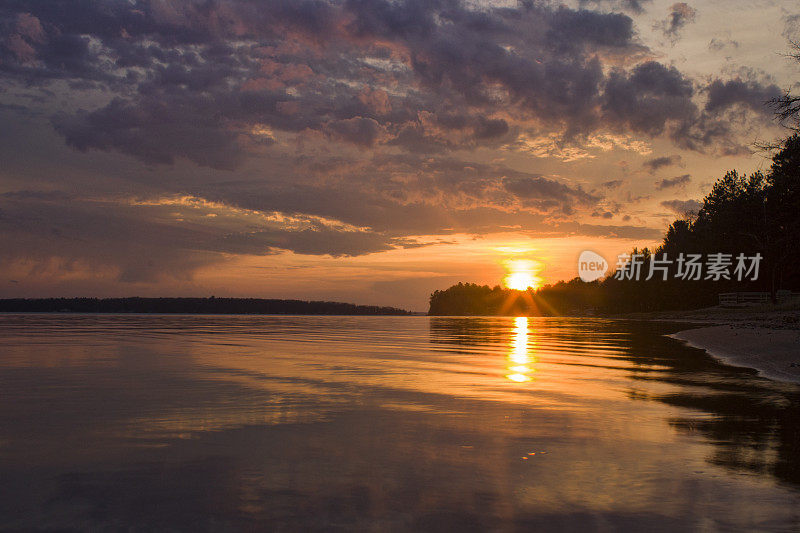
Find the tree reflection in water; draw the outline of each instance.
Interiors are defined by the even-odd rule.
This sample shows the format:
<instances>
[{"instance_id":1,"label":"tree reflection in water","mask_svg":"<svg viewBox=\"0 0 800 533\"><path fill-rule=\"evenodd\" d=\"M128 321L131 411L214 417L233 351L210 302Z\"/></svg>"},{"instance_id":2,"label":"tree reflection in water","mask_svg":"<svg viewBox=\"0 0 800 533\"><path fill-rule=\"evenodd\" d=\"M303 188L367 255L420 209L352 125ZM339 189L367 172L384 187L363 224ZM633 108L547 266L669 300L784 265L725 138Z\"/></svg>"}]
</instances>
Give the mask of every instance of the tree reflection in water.
<instances>
[{"instance_id":1,"label":"tree reflection in water","mask_svg":"<svg viewBox=\"0 0 800 533\"><path fill-rule=\"evenodd\" d=\"M714 453L707 459L711 463L736 470L771 475L781 481L800 485L800 386L774 381L757 376L755 370L725 365L709 356L704 351L682 345L664 335L691 327L684 323L680 324L629 321L585 320L583 326L576 327L576 321L568 321L569 327L559 327L563 322L558 318L530 319L474 318L431 318L431 342L447 344L456 347L506 344L510 347L508 359L526 365L530 350L523 350L520 345L529 343L527 331L538 323L548 324L548 338L556 338L563 342L583 345L612 336L621 341L624 351L619 355L630 364L617 367L628 372L631 380L627 393L630 398L643 401L655 401L708 414L704 417L674 418L668 422L677 432L689 435L701 435L714 445ZM655 393L637 385L638 381L657 382L675 386L671 392ZM530 374L519 372L520 376L508 377L520 381L530 381ZM585 363L566 363L591 365L596 364L589 357ZM526 334L520 333L523 322Z\"/></svg>"}]
</instances>

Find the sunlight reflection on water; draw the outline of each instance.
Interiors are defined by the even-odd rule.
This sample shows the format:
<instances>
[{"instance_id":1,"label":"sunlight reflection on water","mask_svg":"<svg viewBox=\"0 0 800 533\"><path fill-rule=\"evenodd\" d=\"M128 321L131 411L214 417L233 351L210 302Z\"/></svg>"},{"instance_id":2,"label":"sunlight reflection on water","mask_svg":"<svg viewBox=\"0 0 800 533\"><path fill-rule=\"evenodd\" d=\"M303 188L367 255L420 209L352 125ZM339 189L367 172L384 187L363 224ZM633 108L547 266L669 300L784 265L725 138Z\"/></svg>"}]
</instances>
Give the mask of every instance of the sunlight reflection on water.
<instances>
[{"instance_id":1,"label":"sunlight reflection on water","mask_svg":"<svg viewBox=\"0 0 800 533\"><path fill-rule=\"evenodd\" d=\"M531 336L529 333L528 317L516 317L514 320L514 334L508 358L509 364L508 370L512 372L506 375L509 380L520 383L532 380L531 374L536 370L527 365L534 363L536 359L531 353L535 351L535 336ZM533 337L529 341L529 336Z\"/></svg>"},{"instance_id":2,"label":"sunlight reflection on water","mask_svg":"<svg viewBox=\"0 0 800 533\"><path fill-rule=\"evenodd\" d=\"M528 529L793 529L800 523L795 509L800 508L800 388L758 378L746 370L727 367L662 335L674 327L599 320L514 318L0 315L0 476L0 529L70 528L81 529L165 529L195 531L199 522L225 529L397 529L401 530Z\"/></svg>"}]
</instances>

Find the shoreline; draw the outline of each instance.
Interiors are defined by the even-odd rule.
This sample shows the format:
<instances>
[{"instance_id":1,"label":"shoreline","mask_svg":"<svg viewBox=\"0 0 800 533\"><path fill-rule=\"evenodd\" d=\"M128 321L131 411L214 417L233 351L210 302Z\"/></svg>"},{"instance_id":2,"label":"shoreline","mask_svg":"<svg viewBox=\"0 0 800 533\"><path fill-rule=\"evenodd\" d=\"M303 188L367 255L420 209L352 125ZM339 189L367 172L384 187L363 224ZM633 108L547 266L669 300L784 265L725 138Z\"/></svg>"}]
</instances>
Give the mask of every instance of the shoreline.
<instances>
[{"instance_id":1,"label":"shoreline","mask_svg":"<svg viewBox=\"0 0 800 533\"><path fill-rule=\"evenodd\" d=\"M800 383L800 329L776 329L760 326L745 326L737 324L725 324L685 330L666 336L682 342L691 347L702 349L712 357L732 366L751 368L757 370L759 375L777 381Z\"/></svg>"},{"instance_id":2,"label":"shoreline","mask_svg":"<svg viewBox=\"0 0 800 533\"><path fill-rule=\"evenodd\" d=\"M761 376L777 381L800 383L800 308L795 304L776 306L770 305L754 308L729 309L718 307L673 313L655 313L637 318L661 321L680 322L693 322L688 328L666 336L695 348L701 349L714 358L728 365L754 369Z\"/></svg>"}]
</instances>

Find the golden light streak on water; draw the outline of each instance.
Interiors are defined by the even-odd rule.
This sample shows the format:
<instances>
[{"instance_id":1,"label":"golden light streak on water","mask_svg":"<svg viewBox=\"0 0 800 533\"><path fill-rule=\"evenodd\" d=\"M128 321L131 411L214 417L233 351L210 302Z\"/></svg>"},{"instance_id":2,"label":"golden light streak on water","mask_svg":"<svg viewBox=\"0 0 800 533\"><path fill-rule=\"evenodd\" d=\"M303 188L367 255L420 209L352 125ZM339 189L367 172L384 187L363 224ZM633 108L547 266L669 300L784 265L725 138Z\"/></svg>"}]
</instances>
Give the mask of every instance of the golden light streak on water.
<instances>
[{"instance_id":1,"label":"golden light streak on water","mask_svg":"<svg viewBox=\"0 0 800 533\"><path fill-rule=\"evenodd\" d=\"M531 342L529 339L529 330L528 317L516 317L514 321L514 333L508 357L508 369L510 373L506 375L509 380L520 383L531 381L532 379L531 374L536 370L528 366L536 361L536 357L530 354Z\"/></svg>"}]
</instances>

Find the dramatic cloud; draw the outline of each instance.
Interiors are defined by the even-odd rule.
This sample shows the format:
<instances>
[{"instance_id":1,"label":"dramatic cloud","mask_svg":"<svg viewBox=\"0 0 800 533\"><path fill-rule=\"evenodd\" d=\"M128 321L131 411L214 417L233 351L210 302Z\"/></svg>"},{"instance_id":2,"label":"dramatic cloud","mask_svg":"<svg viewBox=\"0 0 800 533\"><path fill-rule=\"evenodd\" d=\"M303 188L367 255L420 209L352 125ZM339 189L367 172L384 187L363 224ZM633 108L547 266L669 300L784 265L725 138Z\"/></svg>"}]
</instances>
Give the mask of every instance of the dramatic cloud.
<instances>
[{"instance_id":1,"label":"dramatic cloud","mask_svg":"<svg viewBox=\"0 0 800 533\"><path fill-rule=\"evenodd\" d=\"M763 85L755 81L744 81L738 78L724 82L720 80L716 80L707 87L708 97L705 110L711 113L717 113L736 104L760 113L770 113L769 102L781 96L783 91L775 84Z\"/></svg>"},{"instance_id":2,"label":"dramatic cloud","mask_svg":"<svg viewBox=\"0 0 800 533\"><path fill-rule=\"evenodd\" d=\"M726 48L732 48L734 49L739 48L740 44L738 41L730 39L723 39L715 37L711 39L708 46L709 50L716 51L720 51Z\"/></svg>"},{"instance_id":3,"label":"dramatic cloud","mask_svg":"<svg viewBox=\"0 0 800 533\"><path fill-rule=\"evenodd\" d=\"M697 213L702 206L702 203L696 200L682 200L676 199L674 200L662 201L660 205L681 216L694 213Z\"/></svg>"},{"instance_id":4,"label":"dramatic cloud","mask_svg":"<svg viewBox=\"0 0 800 533\"><path fill-rule=\"evenodd\" d=\"M663 35L673 41L677 40L680 30L690 23L694 21L697 13L695 9L686 3L682 2L673 4L670 8L669 16L664 20L657 23L655 27L663 32Z\"/></svg>"},{"instance_id":5,"label":"dramatic cloud","mask_svg":"<svg viewBox=\"0 0 800 533\"><path fill-rule=\"evenodd\" d=\"M786 38L790 40L797 40L800 35L800 14L793 14L786 17L784 23L784 28L782 34Z\"/></svg>"},{"instance_id":6,"label":"dramatic cloud","mask_svg":"<svg viewBox=\"0 0 800 533\"><path fill-rule=\"evenodd\" d=\"M214 107L215 100L201 95L187 95L182 98L140 99L135 106L120 99L114 99L108 106L93 112L80 112L75 116L58 115L53 118L54 128L64 136L67 144L81 151L91 149L108 150L112 149L135 157L149 164L171 164L180 156L200 165L218 169L233 169L242 156L242 151L236 142L237 133L224 127Z\"/></svg>"},{"instance_id":7,"label":"dramatic cloud","mask_svg":"<svg viewBox=\"0 0 800 533\"><path fill-rule=\"evenodd\" d=\"M675 67L668 67L656 62L650 61L636 66L631 72L615 71L611 73L607 82L602 105L605 113L610 119L630 130L651 136L657 136L666 132L678 142L685 136L685 132L699 124L698 110L692 99L694 91L691 81L684 77ZM718 132L705 132L713 138Z\"/></svg>"},{"instance_id":8,"label":"dramatic cloud","mask_svg":"<svg viewBox=\"0 0 800 533\"><path fill-rule=\"evenodd\" d=\"M682 160L680 155L675 154L670 156L662 156L649 159L644 162L643 166L649 169L651 173L656 171L661 168L680 164Z\"/></svg>"},{"instance_id":9,"label":"dramatic cloud","mask_svg":"<svg viewBox=\"0 0 800 533\"><path fill-rule=\"evenodd\" d=\"M691 181L691 177L689 174L685 174L671 178L666 178L659 181L655 184L657 189L660 190L681 186L685 186L687 184Z\"/></svg>"},{"instance_id":10,"label":"dramatic cloud","mask_svg":"<svg viewBox=\"0 0 800 533\"><path fill-rule=\"evenodd\" d=\"M506 190L522 200L524 205L545 212L557 206L566 213L571 213L575 204L586 205L591 205L599 201L599 197L593 196L578 188L574 188L543 177L530 177L507 178L503 180L503 185Z\"/></svg>"},{"instance_id":11,"label":"dramatic cloud","mask_svg":"<svg viewBox=\"0 0 800 533\"><path fill-rule=\"evenodd\" d=\"M235 169L254 148L254 127L289 133L318 132L333 141L364 147L397 146L412 152L433 152L490 145L512 134L511 113L528 123L546 125L572 139L605 129L656 136L667 130L698 130L705 146L730 133L703 122L693 101L692 82L675 69L650 61L629 69L619 67L635 61L646 50L637 42L631 18L625 15L526 3L516 8L473 9L454 0L425 2L366 1L289 3L273 0L257 3L238 1L182 4L180 10L163 3L98 2L10 4L0 14L11 35L3 42L0 69L26 84L61 79L103 92L110 101L105 106L55 116L52 122L70 145L80 150L116 150L151 164L170 164L180 158L217 169ZM671 32L688 21L691 7L676 3ZM604 75L603 57L613 69L609 76Z\"/></svg>"},{"instance_id":12,"label":"dramatic cloud","mask_svg":"<svg viewBox=\"0 0 800 533\"><path fill-rule=\"evenodd\" d=\"M579 0L579 5L583 8L596 6L609 8L613 10L620 10L629 11L636 14L642 14L645 10L645 5L650 3L652 0Z\"/></svg>"},{"instance_id":13,"label":"dramatic cloud","mask_svg":"<svg viewBox=\"0 0 800 533\"><path fill-rule=\"evenodd\" d=\"M623 185L624 181L622 180L608 180L610 181L603 182L601 185L606 188L609 189L616 189Z\"/></svg>"},{"instance_id":14,"label":"dramatic cloud","mask_svg":"<svg viewBox=\"0 0 800 533\"><path fill-rule=\"evenodd\" d=\"M23 252L28 258L37 256L46 263L57 257L58 269L69 269L78 264L113 270L120 281L149 281L184 274L206 264L223 261L225 254L263 255L285 251L314 255L352 256L388 250L395 247L416 246L419 242L315 217L291 217L278 213L249 210L190 196L180 196L150 199L118 198L85 199L54 192L16 191L0 195L2 243L5 248ZM14 259L6 255L3 262L7 267Z\"/></svg>"},{"instance_id":15,"label":"dramatic cloud","mask_svg":"<svg viewBox=\"0 0 800 533\"><path fill-rule=\"evenodd\" d=\"M702 161L707 170L722 157L745 154L754 124L763 127L772 112L762 104L780 93L769 74L743 69L688 74L683 64L652 48L649 0L582 0L569 6L550 2L476 2L456 0L130 0L0 0L0 113L6 128L0 132L0 240L7 252L1 262L24 269L101 272L126 281L188 276L204 266L222 264L234 257L290 255L350 257L425 246L456 234L474 236L513 231L529 236L657 239L662 219L645 200L657 170ZM694 8L679 2L657 30L673 40L696 17ZM688 176L661 180L656 186L664 190L688 183ZM630 220L632 214L638 226L613 226L610 219ZM622 214L625 203L638 203L636 213Z\"/></svg>"}]
</instances>

